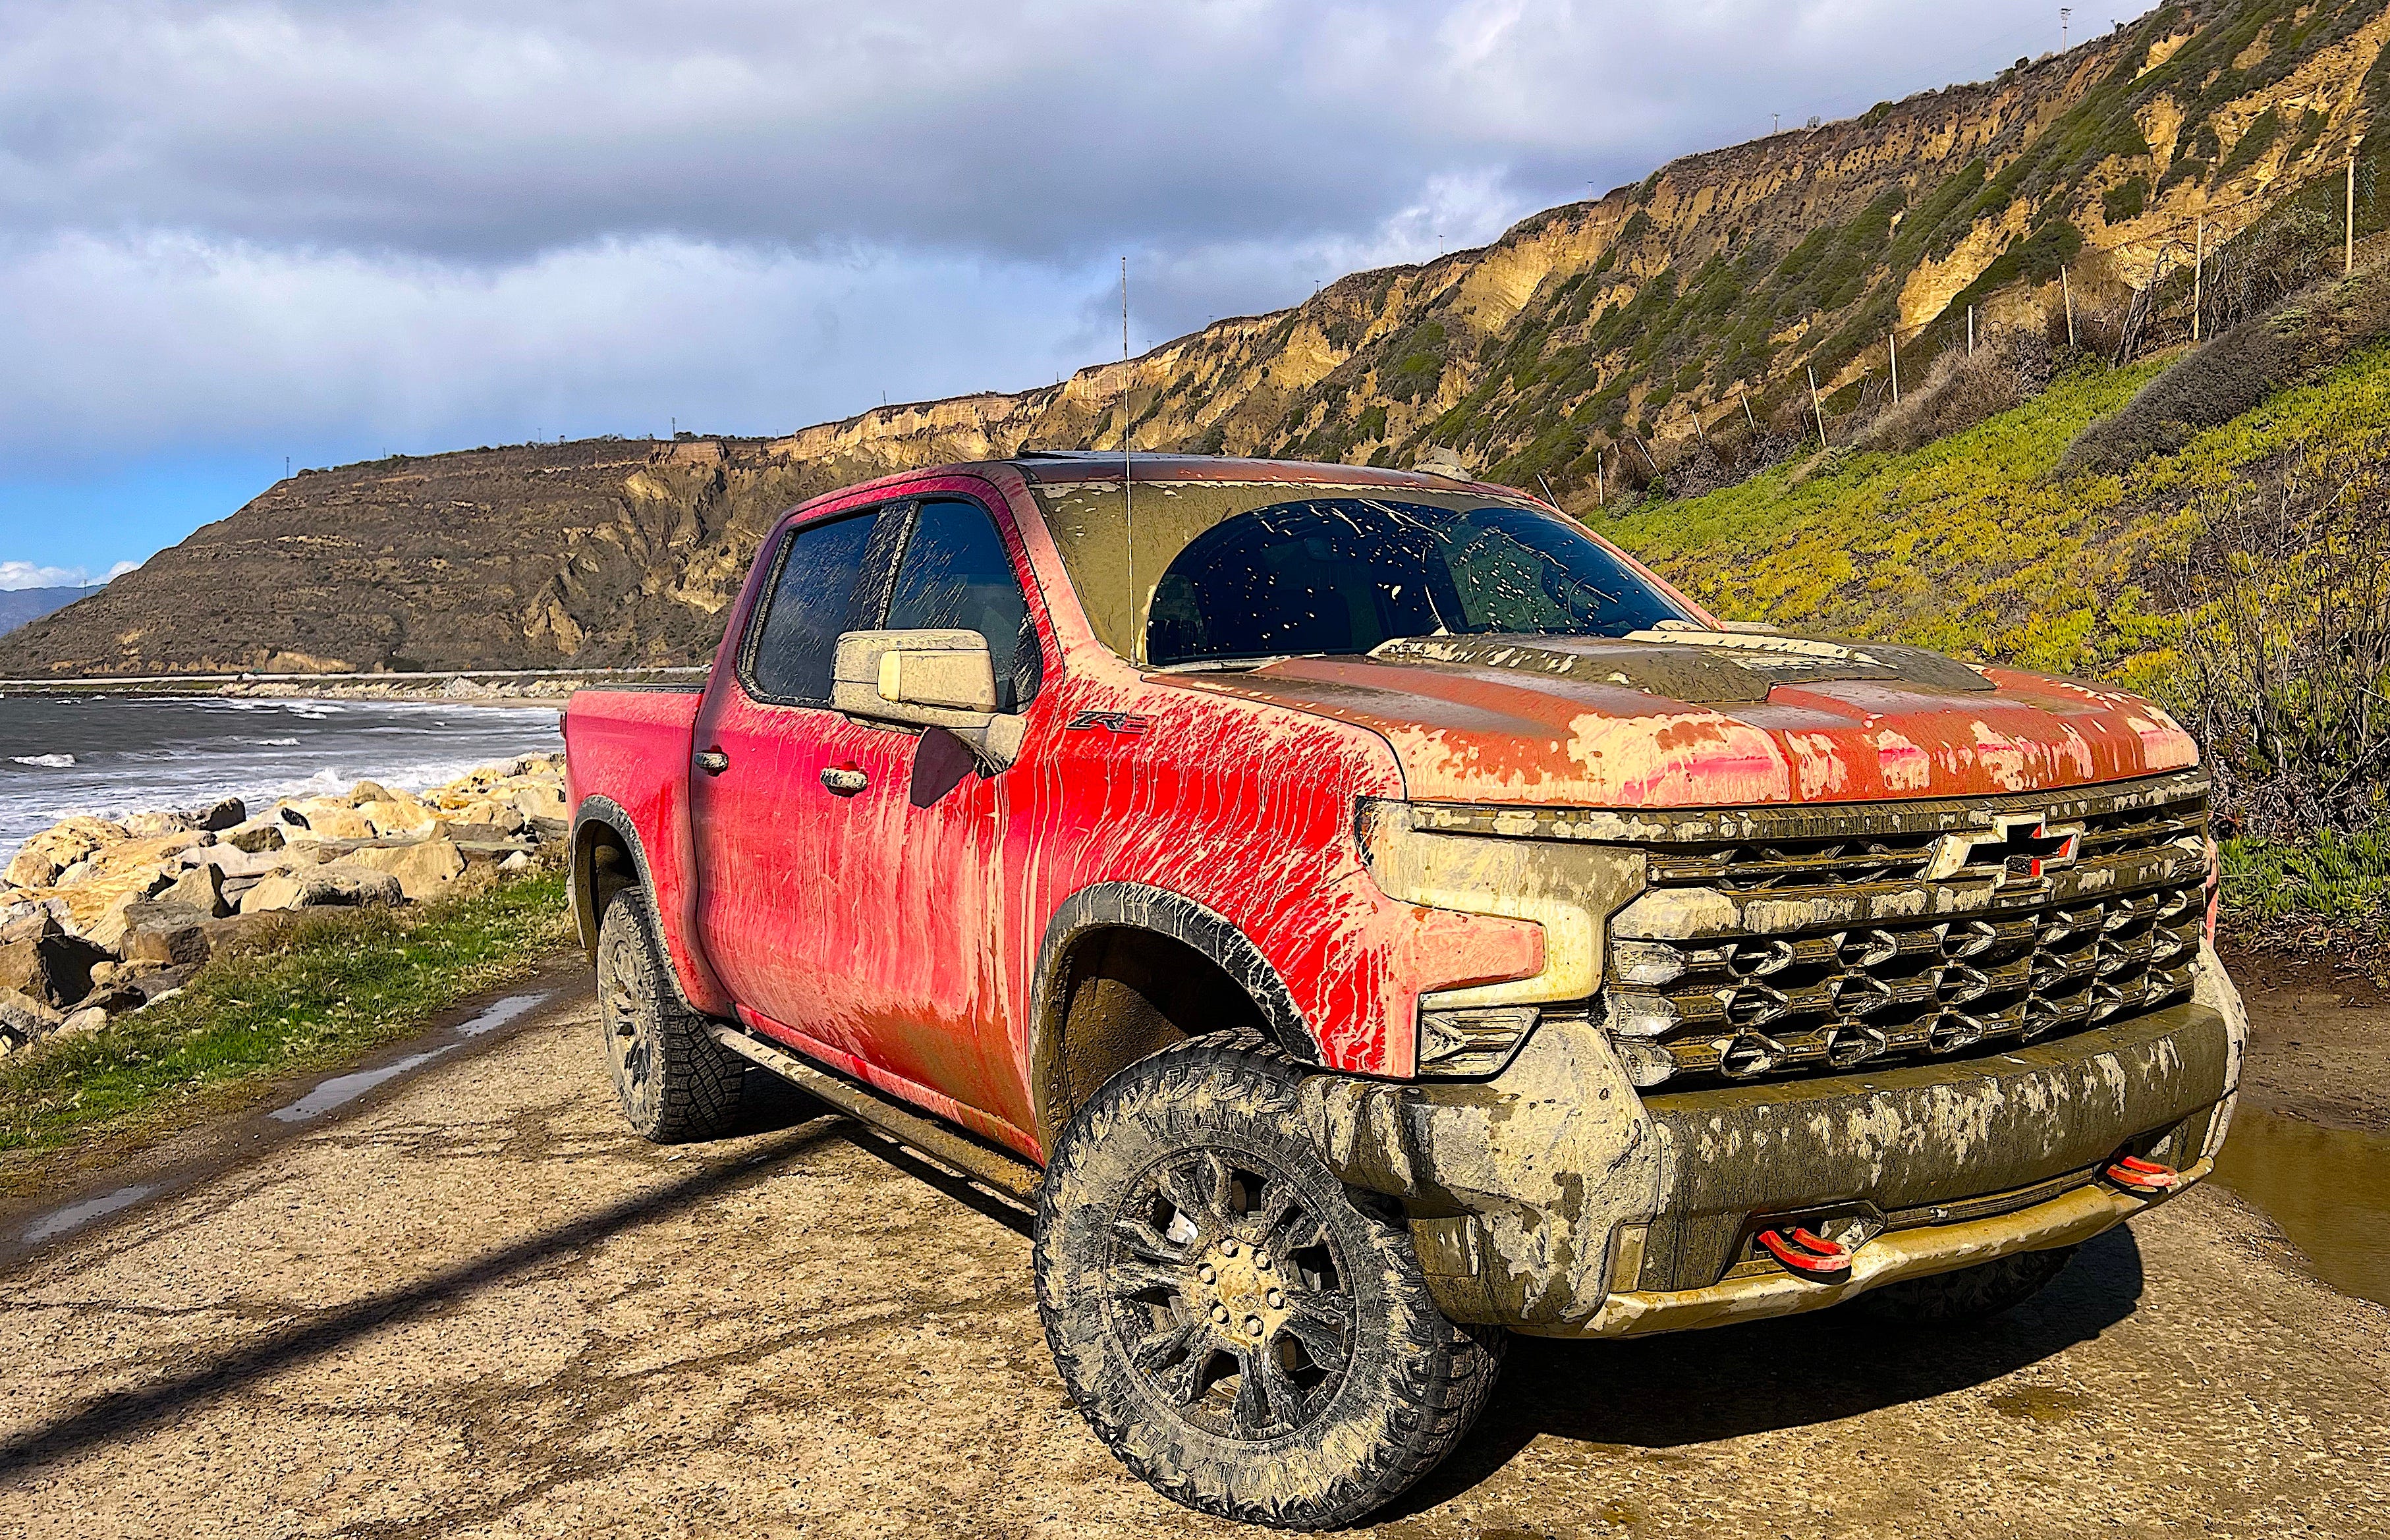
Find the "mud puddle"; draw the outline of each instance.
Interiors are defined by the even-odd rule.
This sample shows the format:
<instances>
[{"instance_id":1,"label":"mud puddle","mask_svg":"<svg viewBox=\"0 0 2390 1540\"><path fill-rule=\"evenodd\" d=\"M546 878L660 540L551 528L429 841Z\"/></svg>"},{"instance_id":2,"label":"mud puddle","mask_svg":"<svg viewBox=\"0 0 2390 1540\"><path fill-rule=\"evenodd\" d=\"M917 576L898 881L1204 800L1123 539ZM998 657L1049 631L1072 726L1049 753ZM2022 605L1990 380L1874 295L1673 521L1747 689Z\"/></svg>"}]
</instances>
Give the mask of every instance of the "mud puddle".
<instances>
[{"instance_id":1,"label":"mud puddle","mask_svg":"<svg viewBox=\"0 0 2390 1540\"><path fill-rule=\"evenodd\" d=\"M2270 1216L2307 1258L2318 1277L2343 1293L2390 1305L2390 1136L2336 1129L2244 1107L2236 1116L2215 1173L2216 1178Z\"/></svg>"},{"instance_id":2,"label":"mud puddle","mask_svg":"<svg viewBox=\"0 0 2390 1540\"><path fill-rule=\"evenodd\" d=\"M293 1084L267 1109L144 1152L116 1167L91 1172L68 1190L45 1193L32 1209L0 1216L0 1269L10 1265L146 1202L173 1196L315 1128L330 1118L354 1110L370 1096L473 1049L501 1040L549 1005L581 998L564 981L570 969L545 969L528 986L467 1008L459 1019L380 1050L360 1066Z\"/></svg>"}]
</instances>

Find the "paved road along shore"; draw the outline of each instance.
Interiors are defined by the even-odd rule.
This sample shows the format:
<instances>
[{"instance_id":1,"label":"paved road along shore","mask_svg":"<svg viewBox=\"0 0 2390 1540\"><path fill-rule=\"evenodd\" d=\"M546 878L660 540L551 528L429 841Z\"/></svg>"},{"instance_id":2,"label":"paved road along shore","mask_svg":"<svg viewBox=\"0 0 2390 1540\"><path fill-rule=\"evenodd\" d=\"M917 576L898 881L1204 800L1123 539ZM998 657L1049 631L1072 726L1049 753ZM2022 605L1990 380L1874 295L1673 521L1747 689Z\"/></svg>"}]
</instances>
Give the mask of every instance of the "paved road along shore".
<instances>
[{"instance_id":1,"label":"paved road along shore","mask_svg":"<svg viewBox=\"0 0 2390 1540\"><path fill-rule=\"evenodd\" d=\"M1248 1534L1167 1505L1120 1469L1064 1403L1037 1326L1022 1216L829 1118L779 1122L716 1145L661 1151L630 1138L613 1110L580 990L513 1038L0 1279L0 1534L61 1535L1121 1535ZM2262 1217L2210 1187L2090 1245L2049 1295L1998 1324L1958 1337L1896 1337L1830 1315L1625 1344L1517 1343L1496 1405L1459 1456L1381 1524L1396 1536L2371 1535L2390 1533L2390 1313L2311 1282Z\"/></svg>"}]
</instances>

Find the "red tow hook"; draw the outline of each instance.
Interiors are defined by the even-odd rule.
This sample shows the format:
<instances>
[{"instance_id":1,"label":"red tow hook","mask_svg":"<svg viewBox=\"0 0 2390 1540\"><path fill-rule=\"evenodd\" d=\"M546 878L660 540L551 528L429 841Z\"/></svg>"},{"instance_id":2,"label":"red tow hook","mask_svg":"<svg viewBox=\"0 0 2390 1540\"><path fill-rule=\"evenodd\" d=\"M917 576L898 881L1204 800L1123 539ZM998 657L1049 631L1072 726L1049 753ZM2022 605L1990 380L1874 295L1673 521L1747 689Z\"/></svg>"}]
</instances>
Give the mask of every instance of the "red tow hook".
<instances>
[{"instance_id":1,"label":"red tow hook","mask_svg":"<svg viewBox=\"0 0 2390 1540\"><path fill-rule=\"evenodd\" d=\"M1795 1225L1788 1232L1773 1229L1760 1231L1757 1241L1787 1269L1800 1276L1835 1282L1851 1269L1852 1249Z\"/></svg>"},{"instance_id":2,"label":"red tow hook","mask_svg":"<svg viewBox=\"0 0 2390 1540\"><path fill-rule=\"evenodd\" d=\"M2107 1180L2128 1192L2146 1195L2171 1191L2181 1185L2181 1175L2174 1168L2126 1155L2111 1164L2103 1174Z\"/></svg>"}]
</instances>

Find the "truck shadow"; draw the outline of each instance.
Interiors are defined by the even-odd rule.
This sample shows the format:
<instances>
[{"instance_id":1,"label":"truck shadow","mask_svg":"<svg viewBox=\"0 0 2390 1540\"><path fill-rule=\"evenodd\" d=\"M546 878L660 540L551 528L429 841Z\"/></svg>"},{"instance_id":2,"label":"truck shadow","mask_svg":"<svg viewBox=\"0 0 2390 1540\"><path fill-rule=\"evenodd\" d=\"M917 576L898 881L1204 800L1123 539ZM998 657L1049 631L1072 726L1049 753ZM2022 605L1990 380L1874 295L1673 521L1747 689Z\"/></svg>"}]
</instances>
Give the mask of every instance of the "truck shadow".
<instances>
[{"instance_id":1,"label":"truck shadow","mask_svg":"<svg viewBox=\"0 0 2390 1540\"><path fill-rule=\"evenodd\" d=\"M1512 1337L1501 1383L1475 1431L1449 1460L1381 1517L1391 1520L1433 1507L1487 1480L1540 1434L1626 1450L1658 1450L1838 1420L1988 1383L2093 1338L2131 1315L2144 1289L2143 1259L2128 1228L2120 1226L2086 1243L2056 1282L2034 1301L1989 1322L1936 1330L1884 1325L1848 1308L1732 1327L1620 1341L1579 1341Z\"/></svg>"},{"instance_id":2,"label":"truck shadow","mask_svg":"<svg viewBox=\"0 0 2390 1540\"><path fill-rule=\"evenodd\" d=\"M49 1420L0 1438L0 1481L19 1480L95 1447L169 1423L188 1407L233 1394L276 1373L334 1354L369 1333L430 1315L532 1269L600 1243L622 1232L687 1212L717 1196L770 1179L783 1165L838 1131L838 1124L802 1110L794 1116L762 1124L785 1131L764 1149L701 1168L685 1177L460 1264L257 1334L217 1354L201 1358L138 1390L103 1392Z\"/></svg>"},{"instance_id":3,"label":"truck shadow","mask_svg":"<svg viewBox=\"0 0 2390 1540\"><path fill-rule=\"evenodd\" d=\"M737 1132L742 1136L773 1131L817 1119L823 1131L833 1131L853 1146L977 1213L1010 1229L1024 1239L1034 1239L1034 1207L979 1185L921 1157L895 1140L827 1105L768 1071L758 1067L750 1070L742 1085L740 1123Z\"/></svg>"}]
</instances>

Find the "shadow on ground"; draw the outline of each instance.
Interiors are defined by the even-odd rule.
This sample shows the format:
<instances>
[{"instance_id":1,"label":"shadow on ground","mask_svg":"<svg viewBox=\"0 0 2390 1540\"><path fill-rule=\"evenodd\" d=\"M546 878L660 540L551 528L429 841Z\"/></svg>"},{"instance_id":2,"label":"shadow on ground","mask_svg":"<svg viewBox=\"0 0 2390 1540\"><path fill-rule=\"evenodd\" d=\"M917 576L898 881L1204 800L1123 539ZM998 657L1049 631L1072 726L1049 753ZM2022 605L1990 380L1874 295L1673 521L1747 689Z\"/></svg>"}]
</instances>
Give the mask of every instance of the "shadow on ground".
<instances>
[{"instance_id":1,"label":"shadow on ground","mask_svg":"<svg viewBox=\"0 0 2390 1540\"><path fill-rule=\"evenodd\" d=\"M642 1224L674 1215L713 1196L770 1176L776 1169L844 1126L818 1117L757 1152L696 1172L652 1192L621 1202L467 1263L268 1331L137 1392L104 1394L47 1423L0 1441L0 1476L18 1477L62 1461L104 1443L134 1435L171 1420L186 1408L334 1352L379 1328L407 1321L557 1257L579 1251ZM816 1110L807 1105L756 1109L743 1132L761 1132L788 1125Z\"/></svg>"},{"instance_id":2,"label":"shadow on ground","mask_svg":"<svg viewBox=\"0 0 2390 1540\"><path fill-rule=\"evenodd\" d=\"M1540 1434L1625 1450L1659 1450L1838 1420L1990 1382L2093 1338L2130 1315L2143 1290L2143 1261L2129 1228L2119 1226L2084 1245L2060 1278L2034 1301L1987 1323L1934 1329L1892 1328L1846 1306L1802 1316L1624 1341L1573 1341L1514 1336L1494 1400L1474 1432L1455 1455L1380 1518L1387 1521L1431 1508L1486 1481Z\"/></svg>"}]
</instances>

